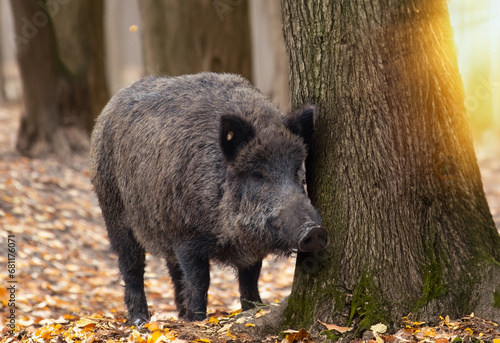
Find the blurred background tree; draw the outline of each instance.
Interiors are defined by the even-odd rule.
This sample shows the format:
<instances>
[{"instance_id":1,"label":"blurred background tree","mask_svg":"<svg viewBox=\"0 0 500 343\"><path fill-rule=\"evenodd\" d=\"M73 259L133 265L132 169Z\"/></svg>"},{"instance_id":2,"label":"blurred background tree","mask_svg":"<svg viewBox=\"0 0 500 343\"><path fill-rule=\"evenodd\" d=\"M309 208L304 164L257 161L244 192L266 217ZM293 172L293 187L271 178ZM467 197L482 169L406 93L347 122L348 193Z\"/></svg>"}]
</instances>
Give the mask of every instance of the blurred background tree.
<instances>
[{"instance_id":1,"label":"blurred background tree","mask_svg":"<svg viewBox=\"0 0 500 343\"><path fill-rule=\"evenodd\" d=\"M142 41L144 65L147 74L174 75L191 74L208 70L218 72L238 73L250 80L252 79L251 46L249 12L248 1L239 1L239 6L231 7L227 4L214 6L213 1L157 0L143 0L138 2L142 21Z\"/></svg>"},{"instance_id":2,"label":"blurred background tree","mask_svg":"<svg viewBox=\"0 0 500 343\"><path fill-rule=\"evenodd\" d=\"M11 35L11 42L17 47L17 58L23 84L24 106L16 146L23 155L37 157L53 153L65 159L75 152L85 152L88 148L88 134L92 128L94 120L109 98L104 69L103 11L105 6L102 0L73 0L63 5L62 1L22 1L12 0L11 4L14 21L15 34Z\"/></svg>"},{"instance_id":3,"label":"blurred background tree","mask_svg":"<svg viewBox=\"0 0 500 343\"><path fill-rule=\"evenodd\" d=\"M5 90L6 89L5 84L5 77L3 71L4 60L3 45L0 39L0 104L4 103L6 101L6 97ZM0 37L4 36L3 35L3 28L1 24L0 26ZM3 9L1 5L0 7L0 18L2 18L3 14Z\"/></svg>"}]
</instances>

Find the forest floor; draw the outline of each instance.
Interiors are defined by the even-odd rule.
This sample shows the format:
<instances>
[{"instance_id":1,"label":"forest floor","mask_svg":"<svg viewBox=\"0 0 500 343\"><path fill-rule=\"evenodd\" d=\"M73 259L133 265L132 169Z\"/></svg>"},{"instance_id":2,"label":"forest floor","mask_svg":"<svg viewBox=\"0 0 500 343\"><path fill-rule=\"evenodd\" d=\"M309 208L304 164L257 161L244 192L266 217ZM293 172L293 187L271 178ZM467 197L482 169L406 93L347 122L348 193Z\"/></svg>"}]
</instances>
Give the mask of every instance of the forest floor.
<instances>
[{"instance_id":1,"label":"forest floor","mask_svg":"<svg viewBox=\"0 0 500 343\"><path fill-rule=\"evenodd\" d=\"M89 181L86 157L74 157L66 163L53 159L28 159L14 152L14 144L20 113L20 106L0 107L0 224L1 266L14 263L0 272L4 276L0 285L0 342L105 342L109 341L124 342L262 342L320 342L322 338L309 337L305 330L284 332L279 336L256 338L250 335L254 319L268 314L268 308L253 313L234 315L240 307L238 287L234 273L231 269L214 266L211 271L211 283L208 298L210 319L204 322L188 323L177 321L172 288L166 269L158 258L148 255L145 282L147 296L153 315L150 325L141 329L125 326L125 307L123 303L123 285L118 271L116 257L110 251L103 220ZM407 322L407 327L389 335L378 332L376 328L364 339L379 343L421 341L444 343L450 342L456 337L463 337L465 341L492 341L496 338L500 339L500 331L495 324L471 316L455 321L445 318L437 319L440 325L426 328L425 323ZM274 304L283 300L290 292L294 269L294 258L286 259L265 260L259 284L264 303ZM500 229L500 150L479 148L477 154L487 198L496 224ZM8 327L12 299L15 303L15 333ZM325 326L337 334L348 328ZM236 323L247 328L236 333ZM15 254L8 255L8 247L15 248Z\"/></svg>"}]
</instances>

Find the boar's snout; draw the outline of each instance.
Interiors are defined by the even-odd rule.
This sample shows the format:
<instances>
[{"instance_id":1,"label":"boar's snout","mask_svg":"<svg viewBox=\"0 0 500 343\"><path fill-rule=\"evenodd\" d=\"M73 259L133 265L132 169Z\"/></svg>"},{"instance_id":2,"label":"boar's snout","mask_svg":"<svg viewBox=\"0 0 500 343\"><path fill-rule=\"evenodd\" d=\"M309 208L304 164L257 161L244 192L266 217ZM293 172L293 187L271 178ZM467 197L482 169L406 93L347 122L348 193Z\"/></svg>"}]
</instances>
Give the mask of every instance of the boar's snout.
<instances>
[{"instance_id":1,"label":"boar's snout","mask_svg":"<svg viewBox=\"0 0 500 343\"><path fill-rule=\"evenodd\" d=\"M288 206L282 210L279 217L281 225L285 228L284 232L288 232L291 235L293 250L303 252L314 252L319 251L325 248L328 242L328 236L327 232L321 225L322 221L319 212L312 205L308 199L302 196L293 197L287 202Z\"/></svg>"},{"instance_id":2,"label":"boar's snout","mask_svg":"<svg viewBox=\"0 0 500 343\"><path fill-rule=\"evenodd\" d=\"M299 242L298 250L302 252L313 252L321 250L325 248L327 244L328 239L327 238L327 234L326 230L319 226L315 226L305 230L305 232Z\"/></svg>"}]
</instances>

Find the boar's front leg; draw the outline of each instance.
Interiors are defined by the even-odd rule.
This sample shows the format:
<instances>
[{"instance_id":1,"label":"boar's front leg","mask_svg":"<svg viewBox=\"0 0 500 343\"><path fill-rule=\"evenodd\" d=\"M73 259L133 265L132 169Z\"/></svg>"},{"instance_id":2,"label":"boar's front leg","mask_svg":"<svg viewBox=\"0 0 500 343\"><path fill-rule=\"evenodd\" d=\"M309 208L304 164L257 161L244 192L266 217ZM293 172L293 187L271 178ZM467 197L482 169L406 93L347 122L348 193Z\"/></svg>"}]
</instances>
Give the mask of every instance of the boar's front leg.
<instances>
[{"instance_id":1,"label":"boar's front leg","mask_svg":"<svg viewBox=\"0 0 500 343\"><path fill-rule=\"evenodd\" d=\"M185 241L176 250L176 255L180 269L184 278L182 297L186 308L185 313L182 317L188 321L197 321L206 319L207 295L210 279L208 252L203 248L204 242L199 242ZM180 312L183 312L181 307Z\"/></svg>"},{"instance_id":2,"label":"boar's front leg","mask_svg":"<svg viewBox=\"0 0 500 343\"><path fill-rule=\"evenodd\" d=\"M256 303L261 303L261 300L258 289L258 281L262 265L262 261L261 261L247 268L243 269L238 269L238 275L241 307L243 311L256 307Z\"/></svg>"}]
</instances>

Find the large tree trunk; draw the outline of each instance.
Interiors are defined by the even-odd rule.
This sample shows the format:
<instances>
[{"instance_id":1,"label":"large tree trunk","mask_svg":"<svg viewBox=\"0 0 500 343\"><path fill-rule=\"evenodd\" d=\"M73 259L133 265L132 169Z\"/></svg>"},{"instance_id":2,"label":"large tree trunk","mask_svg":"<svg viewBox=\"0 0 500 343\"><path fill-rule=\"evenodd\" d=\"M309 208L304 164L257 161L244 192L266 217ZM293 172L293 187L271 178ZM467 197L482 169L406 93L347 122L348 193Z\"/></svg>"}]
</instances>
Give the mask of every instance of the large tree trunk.
<instances>
[{"instance_id":1,"label":"large tree trunk","mask_svg":"<svg viewBox=\"0 0 500 343\"><path fill-rule=\"evenodd\" d=\"M464 102L463 88L458 69L446 1L367 0L309 1L282 0L284 31L291 68L292 105L310 101L318 104L319 114L316 134L308 167L308 184L312 201L322 214L325 228L329 230L329 249L315 255L299 253L293 288L285 313L286 324L297 327L319 326L315 319L349 325L359 322L359 330L378 322L395 323L410 312L423 320L437 320L439 315L457 317L473 312L492 320L500 321L500 239L486 201L470 134Z\"/></svg>"},{"instance_id":2,"label":"large tree trunk","mask_svg":"<svg viewBox=\"0 0 500 343\"><path fill-rule=\"evenodd\" d=\"M62 125L60 116L58 116L56 91L57 87L57 63L56 46L52 24L46 13L42 11L37 2L33 1L27 1L11 0L16 35L17 57L23 82L24 104L25 108L21 118L20 130L18 135L17 150L26 155L40 155L52 150L52 146L64 146L66 139L59 129ZM31 21L38 12L40 17L40 24L38 28Z\"/></svg>"},{"instance_id":3,"label":"large tree trunk","mask_svg":"<svg viewBox=\"0 0 500 343\"><path fill-rule=\"evenodd\" d=\"M21 0L11 0L14 18L18 61L22 75L25 106L18 136L17 148L24 155L38 157L53 153L65 158L74 152L85 152L88 148L88 134L91 130L94 120L109 98L104 74L103 14L103 0L43 1Z\"/></svg>"},{"instance_id":4,"label":"large tree trunk","mask_svg":"<svg viewBox=\"0 0 500 343\"><path fill-rule=\"evenodd\" d=\"M226 0L202 0L196 1L174 0L140 0L139 5L142 21L142 39L146 74L156 74L177 75L195 73L202 71L229 72L240 74L251 80L251 43L247 0L230 1Z\"/></svg>"},{"instance_id":5,"label":"large tree trunk","mask_svg":"<svg viewBox=\"0 0 500 343\"><path fill-rule=\"evenodd\" d=\"M106 80L104 50L104 0L72 0L65 5L61 5L59 11L51 16L54 24L59 58L63 68L61 72L61 82L58 97L60 111L64 117L78 119L78 125L90 133L93 127L96 118L109 99L109 95Z\"/></svg>"}]
</instances>

